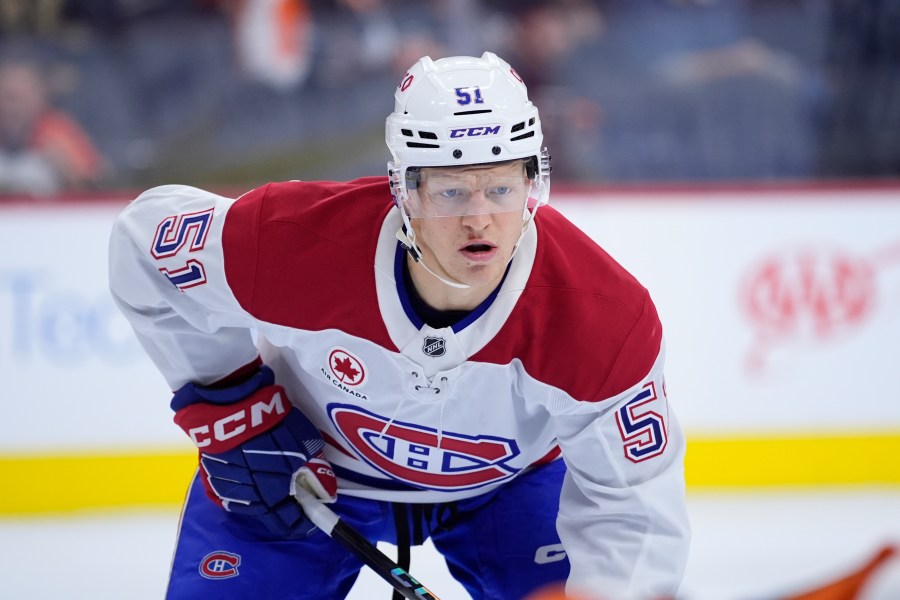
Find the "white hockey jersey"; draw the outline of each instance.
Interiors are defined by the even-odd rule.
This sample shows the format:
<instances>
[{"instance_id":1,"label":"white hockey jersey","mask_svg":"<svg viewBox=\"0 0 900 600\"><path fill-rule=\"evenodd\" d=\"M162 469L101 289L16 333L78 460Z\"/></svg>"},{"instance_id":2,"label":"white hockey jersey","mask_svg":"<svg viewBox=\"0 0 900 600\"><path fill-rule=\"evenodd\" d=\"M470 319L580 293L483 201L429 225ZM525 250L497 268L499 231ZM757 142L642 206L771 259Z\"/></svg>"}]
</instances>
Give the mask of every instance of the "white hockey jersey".
<instances>
[{"instance_id":1,"label":"white hockey jersey","mask_svg":"<svg viewBox=\"0 0 900 600\"><path fill-rule=\"evenodd\" d=\"M343 183L293 182L266 185L233 200L187 186L161 186L145 192L120 215L112 232L110 254L111 290L142 344L173 390L191 381L209 385L261 356L302 412L321 430L343 494L403 502L446 502L481 494L544 462L562 457L568 468L560 502L557 528L571 564L569 585L635 599L675 594L686 563L689 532L684 500L683 435L667 401L663 375L664 344L658 316L646 290L598 246L551 207L540 209L496 293L452 328L432 329L413 312L402 279L403 252L395 236L402 223L383 176Z\"/></svg>"}]
</instances>

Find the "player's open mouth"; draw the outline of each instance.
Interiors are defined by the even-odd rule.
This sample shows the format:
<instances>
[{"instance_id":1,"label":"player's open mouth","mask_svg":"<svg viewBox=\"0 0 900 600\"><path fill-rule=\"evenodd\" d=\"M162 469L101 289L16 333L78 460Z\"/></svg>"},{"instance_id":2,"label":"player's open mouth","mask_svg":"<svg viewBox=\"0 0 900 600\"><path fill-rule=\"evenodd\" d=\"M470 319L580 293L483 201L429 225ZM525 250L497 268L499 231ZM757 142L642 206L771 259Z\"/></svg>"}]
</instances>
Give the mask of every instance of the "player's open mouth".
<instances>
[{"instance_id":1,"label":"player's open mouth","mask_svg":"<svg viewBox=\"0 0 900 600\"><path fill-rule=\"evenodd\" d=\"M468 244L459 249L460 251L467 259L475 261L487 261L493 258L497 251L497 247L489 243L479 241Z\"/></svg>"}]
</instances>

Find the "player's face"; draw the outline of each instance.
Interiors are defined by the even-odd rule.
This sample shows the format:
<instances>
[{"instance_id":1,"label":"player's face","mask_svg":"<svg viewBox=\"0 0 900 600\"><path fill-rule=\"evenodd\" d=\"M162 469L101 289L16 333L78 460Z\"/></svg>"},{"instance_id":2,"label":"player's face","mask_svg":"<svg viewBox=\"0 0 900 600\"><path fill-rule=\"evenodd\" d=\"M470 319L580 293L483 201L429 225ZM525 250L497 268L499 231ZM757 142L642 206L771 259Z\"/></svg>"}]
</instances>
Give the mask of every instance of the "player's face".
<instances>
[{"instance_id":1,"label":"player's face","mask_svg":"<svg viewBox=\"0 0 900 600\"><path fill-rule=\"evenodd\" d=\"M411 212L411 220L425 264L442 276L471 286L475 293L469 295L476 300L492 291L502 278L522 229L524 211L530 186L522 160L498 165L423 169L418 187L411 195L417 206ZM424 280L426 286L438 280Z\"/></svg>"}]
</instances>

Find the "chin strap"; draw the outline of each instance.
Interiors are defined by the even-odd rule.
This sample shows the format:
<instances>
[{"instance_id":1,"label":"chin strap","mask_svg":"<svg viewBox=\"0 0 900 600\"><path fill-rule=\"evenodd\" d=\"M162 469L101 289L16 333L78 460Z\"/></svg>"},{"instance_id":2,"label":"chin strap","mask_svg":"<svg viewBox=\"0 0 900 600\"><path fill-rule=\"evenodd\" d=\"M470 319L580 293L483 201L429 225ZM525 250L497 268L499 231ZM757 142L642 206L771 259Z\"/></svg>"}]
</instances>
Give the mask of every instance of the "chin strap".
<instances>
[{"instance_id":1,"label":"chin strap","mask_svg":"<svg viewBox=\"0 0 900 600\"><path fill-rule=\"evenodd\" d=\"M511 253L508 265L517 252L522 241L525 235L532 223L540 206L547 202L541 199L549 197L549 182L546 181L541 184L541 188L538 193L538 197L535 202L533 207L529 209L527 203L523 211L523 221L520 235ZM547 160L550 160L548 155Z\"/></svg>"},{"instance_id":2,"label":"chin strap","mask_svg":"<svg viewBox=\"0 0 900 600\"><path fill-rule=\"evenodd\" d=\"M447 279L437 274L429 268L422 258L421 252L418 248L414 239L414 235L408 235L402 226L396 233L396 237L400 242L412 258L429 273L443 283L451 287L458 289L470 289L470 285L465 284ZM404 221L406 219L404 214Z\"/></svg>"},{"instance_id":3,"label":"chin strap","mask_svg":"<svg viewBox=\"0 0 900 600\"><path fill-rule=\"evenodd\" d=\"M398 230L395 235L414 261L420 265L430 274L446 285L458 289L468 289L472 286L456 281L450 280L439 275L430 269L423 259L422 254L415 241L415 234L405 210L398 205L403 224ZM531 225L538 209L545 202L541 201L540 196L549 195L549 184L543 183L548 187L538 193L539 197L532 208L526 206L523 210L523 221L520 235L510 255L507 265L512 261L527 231Z\"/></svg>"}]
</instances>

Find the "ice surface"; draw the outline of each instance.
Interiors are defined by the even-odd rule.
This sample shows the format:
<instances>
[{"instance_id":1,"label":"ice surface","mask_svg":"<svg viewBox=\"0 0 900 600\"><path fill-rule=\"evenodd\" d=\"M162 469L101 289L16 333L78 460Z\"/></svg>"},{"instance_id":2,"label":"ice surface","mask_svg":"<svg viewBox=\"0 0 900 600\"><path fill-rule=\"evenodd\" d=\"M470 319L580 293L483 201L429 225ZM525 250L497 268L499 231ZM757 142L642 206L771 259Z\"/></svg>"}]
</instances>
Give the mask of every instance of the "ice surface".
<instances>
[{"instance_id":1,"label":"ice surface","mask_svg":"<svg viewBox=\"0 0 900 600\"><path fill-rule=\"evenodd\" d=\"M803 591L855 569L886 543L900 544L900 488L856 490L736 493L693 492L688 496L695 536L681 597L687 600L734 600L776 598L783 593ZM0 520L0 598L7 600L124 600L160 600L163 596L177 521L177 510L170 511L97 513L86 512L63 516ZM462 600L468 597L450 577L443 562L430 545L413 550L411 572L444 600ZM348 599L353 600L391 599L390 587L365 569ZM893 591L880 590L883 599L898 591L897 568L878 585ZM393 547L383 546L385 551L395 557Z\"/></svg>"}]
</instances>

